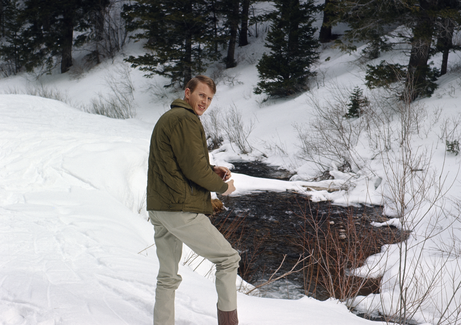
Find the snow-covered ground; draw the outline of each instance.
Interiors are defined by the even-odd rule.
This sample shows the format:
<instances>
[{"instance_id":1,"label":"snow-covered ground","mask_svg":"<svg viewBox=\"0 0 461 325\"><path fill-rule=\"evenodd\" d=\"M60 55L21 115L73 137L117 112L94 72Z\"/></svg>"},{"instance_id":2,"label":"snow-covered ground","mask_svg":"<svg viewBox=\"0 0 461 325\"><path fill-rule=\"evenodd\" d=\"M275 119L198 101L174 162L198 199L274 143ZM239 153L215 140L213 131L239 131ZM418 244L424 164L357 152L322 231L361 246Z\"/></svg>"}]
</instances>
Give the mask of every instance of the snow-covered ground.
<instances>
[{"instance_id":1,"label":"snow-covered ground","mask_svg":"<svg viewBox=\"0 0 461 325\"><path fill-rule=\"evenodd\" d=\"M20 92L34 87L56 91L67 99L68 104L35 96L11 94L0 95L0 325L31 324L50 325L65 324L151 324L156 274L158 266L153 244L153 230L147 219L144 203L148 147L151 131L158 117L167 110L171 100L182 95L163 90L163 78L146 79L136 69L126 74L121 58L104 63L88 72L43 76L37 81L30 75L22 75L0 80L0 88L3 93ZM415 202L404 224L393 219L393 225L408 227L413 231L408 241L405 292L416 303L408 311L420 323L426 323L457 324L456 314L461 303L460 245L461 231L458 206L461 189L459 174L460 156L445 153L444 129L461 140L459 128L461 81L455 67L460 65L460 56L450 53L451 72L439 80L439 87L432 98L421 100L421 132L411 140L415 153L427 148L431 159L425 166L435 176L424 184L428 191ZM223 116L232 109L241 114L246 125L254 124L248 139L254 151L248 155L238 154L236 146L228 143L211 155L217 164L226 164L235 159L261 159L297 172L297 179L289 182L259 179L233 173L238 196L256 190L305 190L306 180L319 171L312 164L300 158L300 142L294 125L304 125L308 131L313 114L311 97L327 99L332 97L331 88L349 90L356 86L363 88L363 67L355 63L356 57L328 48L323 49L317 69L319 74L310 91L290 99L264 101L264 95L254 95L252 91L258 80L255 65L261 54L262 41L254 41L239 52L239 65L218 75L218 91L207 114L218 112ZM324 187L349 188L335 193L324 191L310 192L315 200L331 200L339 204L367 203L386 204L386 212L393 215L395 206L389 199L395 173L400 172L401 161L397 142L389 151L396 159L374 159L364 140L357 145L357 155L363 158L363 169L348 173L332 170L333 179L315 184ZM298 300L269 299L239 294L239 312L241 324L253 325L342 324L378 324L358 317L349 312L343 303L333 300L321 302L305 297ZM214 283L185 264L181 269L183 280L177 295L177 324L216 324ZM355 272L369 276L384 276L381 295L358 298L358 309L371 312L393 314L398 310L400 245L383 247L382 253L370 258L366 266ZM91 99L109 93L108 76L126 80L129 76L135 89L136 119L117 120L82 112L81 107L90 103ZM440 187L444 197L437 197L437 183L446 180ZM388 58L399 60L399 54L389 53ZM132 44L130 52L141 51ZM419 307L420 296L426 298Z\"/></svg>"},{"instance_id":2,"label":"snow-covered ground","mask_svg":"<svg viewBox=\"0 0 461 325\"><path fill-rule=\"evenodd\" d=\"M151 324L157 264L154 248L144 249L153 243L153 231L143 208L148 144L151 130L135 120L122 121L84 113L57 101L24 95L0 95L0 221L0 325L35 324L45 325L58 324ZM239 311L242 324L366 324L371 322L358 318L336 301L320 302L307 297L296 301L258 298L239 294ZM194 272L187 266L181 266L181 273L184 279L177 295L177 324L216 324L215 305L216 297L213 282ZM299 183L264 181L235 174L236 183L244 190L261 189L301 188Z\"/></svg>"}]
</instances>

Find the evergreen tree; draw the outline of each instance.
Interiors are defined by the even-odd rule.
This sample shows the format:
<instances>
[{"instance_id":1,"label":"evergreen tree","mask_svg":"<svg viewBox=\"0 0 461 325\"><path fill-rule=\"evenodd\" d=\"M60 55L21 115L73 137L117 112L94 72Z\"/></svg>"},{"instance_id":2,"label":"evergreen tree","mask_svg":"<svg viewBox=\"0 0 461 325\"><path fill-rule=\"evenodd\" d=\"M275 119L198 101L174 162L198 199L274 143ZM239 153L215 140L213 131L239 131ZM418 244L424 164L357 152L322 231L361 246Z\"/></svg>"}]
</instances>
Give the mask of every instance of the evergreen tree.
<instances>
[{"instance_id":1,"label":"evergreen tree","mask_svg":"<svg viewBox=\"0 0 461 325\"><path fill-rule=\"evenodd\" d=\"M460 27L461 21L461 16L459 13L461 9L461 4L459 0L440 0L440 7L446 10L441 10L439 17L437 17L436 22L436 38L437 36L436 51L438 52L442 52L443 55L441 68L440 70L440 74L443 75L447 73L449 51L454 50L459 50L461 46L455 46L453 42L453 38L456 26ZM454 14L457 10L458 14Z\"/></svg>"},{"instance_id":2,"label":"evergreen tree","mask_svg":"<svg viewBox=\"0 0 461 325\"><path fill-rule=\"evenodd\" d=\"M154 74L165 76L171 79L170 86L178 83L184 86L194 75L204 71L208 60L217 60L219 56L215 49L216 32L212 29L215 25L213 11L209 10L210 4L207 0L192 1L186 0L140 0L133 4L124 7L124 16L127 20L129 31L142 30L133 37L137 40L147 40L144 48L150 52L137 57L131 56L125 60L131 63L133 68L139 67L141 71L146 71L148 77Z\"/></svg>"},{"instance_id":3,"label":"evergreen tree","mask_svg":"<svg viewBox=\"0 0 461 325\"><path fill-rule=\"evenodd\" d=\"M220 2L223 6L223 16L226 17L224 34L224 38L228 40L227 51L227 55L224 60L227 68L235 67L238 64L235 60L235 51L237 44L240 46L244 46L249 44L248 40L249 12L250 4L251 4L250 0L220 0ZM239 32L239 21L241 26Z\"/></svg>"},{"instance_id":4,"label":"evergreen tree","mask_svg":"<svg viewBox=\"0 0 461 325\"><path fill-rule=\"evenodd\" d=\"M332 17L331 26L343 22L347 23L349 27L345 32L343 38L336 40L337 45L344 51L350 52L357 50L354 42L365 42L368 46L362 53L369 59L374 59L379 57L380 53L392 49L392 44L389 44L386 35L393 29L403 23L400 16L404 13L399 12L394 4L387 1L382 1L374 2L371 0L338 0L329 3L330 10L337 14Z\"/></svg>"},{"instance_id":5,"label":"evergreen tree","mask_svg":"<svg viewBox=\"0 0 461 325\"><path fill-rule=\"evenodd\" d=\"M3 0L0 0L0 36L3 36L4 34L4 2L7 2Z\"/></svg>"},{"instance_id":6,"label":"evergreen tree","mask_svg":"<svg viewBox=\"0 0 461 325\"><path fill-rule=\"evenodd\" d=\"M54 65L56 58L60 58L61 68L61 73L66 73L73 64L72 54L74 42L74 31L84 32L90 27L87 17L91 13L97 8L98 1L88 0L24 0L24 8L20 13L19 18L25 28L21 36L27 47L31 49L30 58L26 66L29 70L35 67L45 65L49 71Z\"/></svg>"},{"instance_id":7,"label":"evergreen tree","mask_svg":"<svg viewBox=\"0 0 461 325\"><path fill-rule=\"evenodd\" d=\"M2 26L1 24L2 32L0 36L1 43L0 44L0 57L3 62L0 69L3 75L6 76L19 73L23 67L27 65L30 59L31 50L23 40L22 38L23 24L18 18L20 11L20 1L16 0L7 0L9 1L2 0Z\"/></svg>"},{"instance_id":8,"label":"evergreen tree","mask_svg":"<svg viewBox=\"0 0 461 325\"><path fill-rule=\"evenodd\" d=\"M104 57L111 56L114 49L107 48L106 44L111 44L115 40L109 39L112 35L108 34L108 30L116 26L107 26L110 19L109 15L111 15L110 8L114 6L114 0L93 0L92 6L88 8L88 12L82 16L80 23L76 26L75 30L79 32L79 34L75 39L74 44L77 48L86 44L91 44L91 48L86 58L90 62L94 62L98 65ZM119 8L118 14L120 14L120 10ZM118 47L117 50L122 49Z\"/></svg>"},{"instance_id":9,"label":"evergreen tree","mask_svg":"<svg viewBox=\"0 0 461 325\"><path fill-rule=\"evenodd\" d=\"M335 15L335 6L332 0L325 0L323 7L323 19L321 27L319 33L319 40L321 43L325 43L329 42L334 39L333 38L332 29L332 25L331 23L334 19Z\"/></svg>"},{"instance_id":10,"label":"evergreen tree","mask_svg":"<svg viewBox=\"0 0 461 325\"><path fill-rule=\"evenodd\" d=\"M313 35L315 30L312 26L314 19L314 14L317 9L311 0L301 4L299 0L276 0L275 5L276 10L271 15L272 21L271 28L267 36L265 45L271 50L269 54L265 53L257 65L260 80L254 92L258 94L263 92L271 96L287 96L301 91L307 88L306 83L306 79L315 74L308 69L318 58L317 49L319 45L318 40L314 39Z\"/></svg>"},{"instance_id":11,"label":"evergreen tree","mask_svg":"<svg viewBox=\"0 0 461 325\"><path fill-rule=\"evenodd\" d=\"M435 80L430 80L430 70L429 62L432 40L435 30L435 22L438 10L436 1L428 1L422 0L412 8L414 20L410 27L412 31L412 37L410 40L411 47L410 56L407 72L406 86L402 97L406 100L412 101L419 96L423 96L430 95L435 89Z\"/></svg>"},{"instance_id":12,"label":"evergreen tree","mask_svg":"<svg viewBox=\"0 0 461 325\"><path fill-rule=\"evenodd\" d=\"M248 39L248 34L249 16L250 0L242 0L241 24L241 26L239 36L239 46L245 46L249 44Z\"/></svg>"},{"instance_id":13,"label":"evergreen tree","mask_svg":"<svg viewBox=\"0 0 461 325\"><path fill-rule=\"evenodd\" d=\"M350 97L350 101L347 105L348 107L348 111L345 116L347 118L358 118L362 114L364 110L369 104L369 103L368 99L364 96L363 95L363 91L359 87L355 87Z\"/></svg>"},{"instance_id":14,"label":"evergreen tree","mask_svg":"<svg viewBox=\"0 0 461 325\"><path fill-rule=\"evenodd\" d=\"M237 39L239 18L240 0L228 0L227 3L229 8L223 12L227 12L227 22L229 30L229 38L227 55L225 59L226 68L230 68L234 67L238 64L235 59L235 50L237 43Z\"/></svg>"},{"instance_id":15,"label":"evergreen tree","mask_svg":"<svg viewBox=\"0 0 461 325\"><path fill-rule=\"evenodd\" d=\"M346 43L349 42L364 41L370 44L365 53L372 59L378 57L380 52L393 48L385 36L398 26L405 26L412 33L409 37L402 34L395 35L400 41L405 40L411 47L407 69L407 75L403 98L412 101L417 97L430 94L434 89L434 79L436 75L430 67L429 58L434 53L432 43L435 35L440 35L439 39L443 41L441 46L449 57L447 48L450 48L450 40L453 35L449 33L440 33L440 26L447 26L447 24L436 24L444 17L449 17L450 21L458 27L460 22L459 1L455 0L403 0L399 1L347 0L337 1L335 8L340 15L336 22L341 20L347 22L351 28L345 34L346 44L342 43L343 49L356 50L355 46Z\"/></svg>"}]
</instances>

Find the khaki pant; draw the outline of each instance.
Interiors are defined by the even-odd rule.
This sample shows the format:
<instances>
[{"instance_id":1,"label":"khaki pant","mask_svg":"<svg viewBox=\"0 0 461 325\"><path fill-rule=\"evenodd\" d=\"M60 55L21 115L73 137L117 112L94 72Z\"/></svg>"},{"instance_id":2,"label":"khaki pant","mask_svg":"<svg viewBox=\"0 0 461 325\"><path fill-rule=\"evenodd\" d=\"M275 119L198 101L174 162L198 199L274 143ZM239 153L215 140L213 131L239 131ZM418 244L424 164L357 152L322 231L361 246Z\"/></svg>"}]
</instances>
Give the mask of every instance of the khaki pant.
<instances>
[{"instance_id":1,"label":"khaki pant","mask_svg":"<svg viewBox=\"0 0 461 325\"><path fill-rule=\"evenodd\" d=\"M208 217L202 214L183 212L149 211L150 220L154 227L154 236L159 264L154 311L154 325L174 325L174 307L175 291L179 286L182 279L178 272L178 266L182 253L182 244L184 243L196 253L206 258L216 265L216 289L218 296L218 308L223 311L231 311L237 309L237 298L236 283L237 271L240 259L238 252L234 250L226 239L211 223Z\"/></svg>"}]
</instances>

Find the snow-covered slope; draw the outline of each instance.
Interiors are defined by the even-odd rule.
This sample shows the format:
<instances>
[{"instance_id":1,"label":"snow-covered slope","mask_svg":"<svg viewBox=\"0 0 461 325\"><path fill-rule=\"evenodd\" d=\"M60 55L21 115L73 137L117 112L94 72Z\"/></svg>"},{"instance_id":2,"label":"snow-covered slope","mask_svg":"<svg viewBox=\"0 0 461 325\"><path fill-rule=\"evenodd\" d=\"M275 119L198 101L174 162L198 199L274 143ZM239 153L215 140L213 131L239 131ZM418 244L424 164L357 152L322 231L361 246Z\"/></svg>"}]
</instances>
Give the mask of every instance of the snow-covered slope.
<instances>
[{"instance_id":1,"label":"snow-covered slope","mask_svg":"<svg viewBox=\"0 0 461 325\"><path fill-rule=\"evenodd\" d=\"M82 325L151 324L155 287L155 278L158 265L154 248L144 249L153 243L153 229L147 221L143 207L148 143L151 130L135 120L122 121L83 113L58 101L23 95L0 95L0 325ZM320 302L307 297L299 300L266 299L239 294L239 311L241 324L275 324L376 324L357 317L349 312L345 306L335 301ZM214 283L186 266L181 266L183 281L177 294L177 324L216 324ZM256 187L266 186L261 179Z\"/></svg>"}]
</instances>

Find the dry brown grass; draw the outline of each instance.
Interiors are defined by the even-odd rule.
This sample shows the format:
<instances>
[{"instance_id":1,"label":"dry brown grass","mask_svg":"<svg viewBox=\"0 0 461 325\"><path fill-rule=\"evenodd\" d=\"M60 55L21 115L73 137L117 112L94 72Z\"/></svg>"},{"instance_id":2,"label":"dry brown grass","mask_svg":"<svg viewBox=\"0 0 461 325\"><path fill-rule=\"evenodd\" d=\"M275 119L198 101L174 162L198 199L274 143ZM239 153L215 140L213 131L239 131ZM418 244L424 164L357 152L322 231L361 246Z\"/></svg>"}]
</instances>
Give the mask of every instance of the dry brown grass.
<instances>
[{"instance_id":1,"label":"dry brown grass","mask_svg":"<svg viewBox=\"0 0 461 325\"><path fill-rule=\"evenodd\" d=\"M310 265L304 270L305 288L306 294L316 296L320 287L330 296L343 301L361 295L378 292L381 279L352 276L351 271L362 266L368 257L379 252L384 244L395 243L403 240L402 234L395 229L380 229L365 225L354 215L352 207L349 213L341 220L334 220L329 216L322 218L307 211L300 217L304 219L304 225L300 231L299 243L307 254L312 254L311 260L307 261Z\"/></svg>"}]
</instances>

